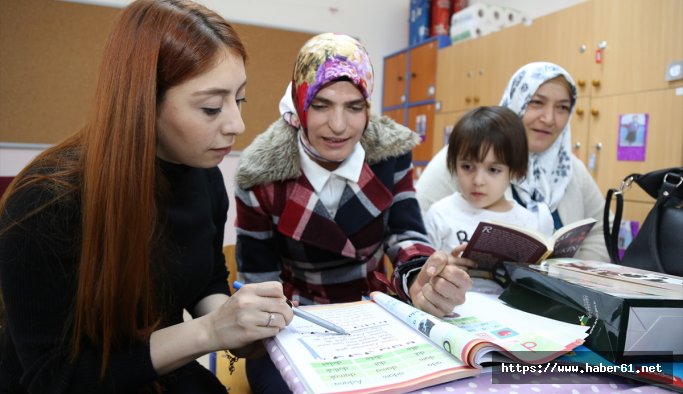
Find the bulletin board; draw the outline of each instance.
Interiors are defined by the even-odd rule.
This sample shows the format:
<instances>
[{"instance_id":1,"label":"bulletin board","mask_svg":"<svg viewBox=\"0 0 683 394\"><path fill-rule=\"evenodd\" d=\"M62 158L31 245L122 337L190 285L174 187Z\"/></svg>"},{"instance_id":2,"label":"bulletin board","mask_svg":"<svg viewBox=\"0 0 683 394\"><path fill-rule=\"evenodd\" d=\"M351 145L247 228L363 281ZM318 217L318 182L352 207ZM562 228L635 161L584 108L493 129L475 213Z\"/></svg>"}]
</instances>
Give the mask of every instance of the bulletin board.
<instances>
[{"instance_id":1,"label":"bulletin board","mask_svg":"<svg viewBox=\"0 0 683 394\"><path fill-rule=\"evenodd\" d=\"M0 142L54 144L81 128L89 110L95 87L98 67L106 38L121 9L51 0L3 0L0 10ZM277 105L291 76L294 59L299 49L313 34L233 24L245 44L249 58L247 65L247 100L242 113L246 127L246 133L238 138L233 150L241 150L279 116Z\"/></svg>"}]
</instances>

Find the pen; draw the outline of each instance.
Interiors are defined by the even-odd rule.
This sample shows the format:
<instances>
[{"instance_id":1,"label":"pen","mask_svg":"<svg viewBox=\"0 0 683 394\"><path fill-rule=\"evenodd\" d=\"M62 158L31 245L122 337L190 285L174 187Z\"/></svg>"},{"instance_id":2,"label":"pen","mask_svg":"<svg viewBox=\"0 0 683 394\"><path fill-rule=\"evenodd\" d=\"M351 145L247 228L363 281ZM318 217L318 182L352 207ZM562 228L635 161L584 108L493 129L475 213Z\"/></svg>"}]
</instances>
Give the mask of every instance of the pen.
<instances>
[{"instance_id":1,"label":"pen","mask_svg":"<svg viewBox=\"0 0 683 394\"><path fill-rule=\"evenodd\" d=\"M288 305L292 308L294 315L334 332L340 334L347 335L351 335L342 328L328 321L321 318L310 313L293 306L290 300L287 300ZM237 291L244 285L238 281L233 281L233 286Z\"/></svg>"}]
</instances>

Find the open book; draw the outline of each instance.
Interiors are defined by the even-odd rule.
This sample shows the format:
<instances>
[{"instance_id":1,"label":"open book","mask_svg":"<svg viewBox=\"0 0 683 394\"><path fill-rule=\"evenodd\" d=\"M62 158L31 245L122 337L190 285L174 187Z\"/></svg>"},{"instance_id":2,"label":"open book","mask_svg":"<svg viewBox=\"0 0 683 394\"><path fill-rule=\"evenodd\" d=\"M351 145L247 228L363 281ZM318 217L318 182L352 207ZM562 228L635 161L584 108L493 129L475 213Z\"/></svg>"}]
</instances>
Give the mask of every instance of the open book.
<instances>
[{"instance_id":1,"label":"open book","mask_svg":"<svg viewBox=\"0 0 683 394\"><path fill-rule=\"evenodd\" d=\"M587 218L567 225L559 229L550 237L538 232L518 226L506 223L494 222L480 222L461 256L476 261L479 265L478 270L492 271L501 266L504 261L523 263L538 263L550 257L572 257L576 252L596 222L594 218Z\"/></svg>"},{"instance_id":2,"label":"open book","mask_svg":"<svg viewBox=\"0 0 683 394\"><path fill-rule=\"evenodd\" d=\"M405 392L480 374L482 363L491 361L495 352L505 354L509 359L531 363L545 363L584 343L587 327L560 322L513 309L486 295L468 292L466 303L455 308L453 313L444 319L437 318L380 292L373 292L370 300L347 303L300 307L344 328L351 335L338 335L295 316L291 324L277 335L272 343L279 348L298 378L288 383L293 392L324 393L347 392L359 393L372 392Z\"/></svg>"},{"instance_id":3,"label":"open book","mask_svg":"<svg viewBox=\"0 0 683 394\"><path fill-rule=\"evenodd\" d=\"M542 267L549 275L572 282L583 284L590 283L623 290L679 299L683 299L683 277L645 270L609 263L568 258L553 258L543 262Z\"/></svg>"}]
</instances>

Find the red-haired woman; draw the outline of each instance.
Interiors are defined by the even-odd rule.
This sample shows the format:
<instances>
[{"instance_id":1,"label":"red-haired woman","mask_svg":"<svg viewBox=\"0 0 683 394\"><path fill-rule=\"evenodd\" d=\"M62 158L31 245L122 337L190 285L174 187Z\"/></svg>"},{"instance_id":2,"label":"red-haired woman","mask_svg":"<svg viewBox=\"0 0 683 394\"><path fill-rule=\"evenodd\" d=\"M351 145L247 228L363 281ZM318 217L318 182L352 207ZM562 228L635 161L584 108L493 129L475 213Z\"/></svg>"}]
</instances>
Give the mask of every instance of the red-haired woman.
<instances>
[{"instance_id":1,"label":"red-haired woman","mask_svg":"<svg viewBox=\"0 0 683 394\"><path fill-rule=\"evenodd\" d=\"M85 128L39 156L18 175L0 203L0 279L1 291L0 392L87 393L152 391L213 393L226 391L216 378L194 360L201 355L221 349L231 349L236 354L245 356L264 351L258 341L274 335L293 318L278 282L248 285L230 298L222 246L229 200L217 165L230 150L236 136L245 130L239 109L246 98L245 49L232 27L221 16L192 2L180 0L138 0L124 9L106 44L93 106ZM189 310L195 319L183 322L183 309Z\"/></svg>"}]
</instances>

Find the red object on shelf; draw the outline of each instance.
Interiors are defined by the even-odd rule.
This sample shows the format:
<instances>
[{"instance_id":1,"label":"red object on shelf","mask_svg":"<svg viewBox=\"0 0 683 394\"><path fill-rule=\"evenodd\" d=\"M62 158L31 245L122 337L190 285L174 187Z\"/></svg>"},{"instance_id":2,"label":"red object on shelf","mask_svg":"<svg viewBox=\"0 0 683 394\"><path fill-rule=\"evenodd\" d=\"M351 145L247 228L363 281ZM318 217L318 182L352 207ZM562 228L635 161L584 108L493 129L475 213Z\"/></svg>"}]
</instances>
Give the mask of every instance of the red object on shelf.
<instances>
[{"instance_id":1,"label":"red object on shelf","mask_svg":"<svg viewBox=\"0 0 683 394\"><path fill-rule=\"evenodd\" d=\"M431 9L430 32L430 36L444 35L448 35L449 31L451 14L451 0L431 0L430 9Z\"/></svg>"}]
</instances>

